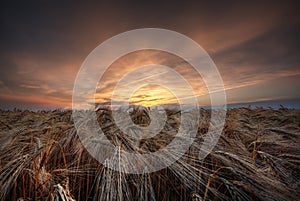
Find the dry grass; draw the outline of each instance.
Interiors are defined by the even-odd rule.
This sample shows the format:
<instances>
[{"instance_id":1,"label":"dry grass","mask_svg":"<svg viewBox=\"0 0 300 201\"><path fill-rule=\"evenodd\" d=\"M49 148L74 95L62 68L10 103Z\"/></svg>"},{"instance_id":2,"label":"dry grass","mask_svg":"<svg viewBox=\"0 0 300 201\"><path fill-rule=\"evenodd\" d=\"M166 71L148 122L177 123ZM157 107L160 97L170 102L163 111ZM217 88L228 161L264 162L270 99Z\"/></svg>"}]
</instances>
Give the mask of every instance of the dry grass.
<instances>
[{"instance_id":1,"label":"dry grass","mask_svg":"<svg viewBox=\"0 0 300 201\"><path fill-rule=\"evenodd\" d=\"M80 143L71 119L71 111L43 111L39 112L23 111L0 111L0 200L129 200L155 200L159 201L168 200L194 201L205 200L297 200L300 193L300 111L282 108L278 110L258 108L254 109L242 108L228 110L225 128L215 149L204 160L199 161L197 155L203 136L208 130L210 111L206 110L200 110L201 117L197 136L194 143L183 157L171 166L160 171L148 174L126 174L106 168L91 157ZM173 111L167 111L168 115L167 123L161 133L154 137L146 140L137 141L128 137L115 127L109 110L97 110L99 124L112 143L120 145L124 151L141 152L155 151L167 145L173 138L176 133L180 123L180 113ZM149 124L148 116L146 112L133 111L132 118L134 122L143 125Z\"/></svg>"}]
</instances>

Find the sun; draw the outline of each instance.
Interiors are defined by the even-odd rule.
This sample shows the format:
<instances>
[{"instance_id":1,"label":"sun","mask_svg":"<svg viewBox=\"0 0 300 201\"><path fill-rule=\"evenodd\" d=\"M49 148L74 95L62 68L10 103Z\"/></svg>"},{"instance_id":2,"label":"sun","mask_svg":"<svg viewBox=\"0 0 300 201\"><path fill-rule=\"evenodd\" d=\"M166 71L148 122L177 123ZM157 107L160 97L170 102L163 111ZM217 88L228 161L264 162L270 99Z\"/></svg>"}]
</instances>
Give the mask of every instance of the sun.
<instances>
[{"instance_id":1,"label":"sun","mask_svg":"<svg viewBox=\"0 0 300 201\"><path fill-rule=\"evenodd\" d=\"M170 104L174 104L178 103L177 98L167 89L161 86L157 85L148 85L143 87L136 91L135 92L130 98L129 103L135 105L140 105L146 107L150 107L159 105Z\"/></svg>"}]
</instances>

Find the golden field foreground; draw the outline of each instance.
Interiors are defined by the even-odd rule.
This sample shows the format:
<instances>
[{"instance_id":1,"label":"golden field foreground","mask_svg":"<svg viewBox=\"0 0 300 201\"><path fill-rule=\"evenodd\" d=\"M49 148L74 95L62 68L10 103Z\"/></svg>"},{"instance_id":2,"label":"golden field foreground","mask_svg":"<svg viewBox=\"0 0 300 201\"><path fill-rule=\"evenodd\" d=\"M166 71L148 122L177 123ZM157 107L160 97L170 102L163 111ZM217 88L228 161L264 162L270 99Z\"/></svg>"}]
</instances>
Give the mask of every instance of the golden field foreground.
<instances>
[{"instance_id":1,"label":"golden field foreground","mask_svg":"<svg viewBox=\"0 0 300 201\"><path fill-rule=\"evenodd\" d=\"M111 170L92 158L82 145L77 135L73 124L71 111L41 111L37 112L27 111L0 111L0 200L155 200L159 201L178 200L184 201L217 200L299 200L300 190L300 110L285 109L241 108L228 110L225 127L216 147L204 160L198 160L197 156L203 135L208 131L210 110L200 110L200 117L198 132L195 141L185 155L169 167L156 172L144 174L128 174ZM114 144L119 143L124 151L146 151L155 152L170 143L176 133L180 123L180 112L172 111L167 111L167 122L160 134L152 138L142 140L137 143L122 133L113 123L110 110L97 110L99 124L107 137ZM130 114L133 122L140 125L149 125L148 112L135 110Z\"/></svg>"}]
</instances>

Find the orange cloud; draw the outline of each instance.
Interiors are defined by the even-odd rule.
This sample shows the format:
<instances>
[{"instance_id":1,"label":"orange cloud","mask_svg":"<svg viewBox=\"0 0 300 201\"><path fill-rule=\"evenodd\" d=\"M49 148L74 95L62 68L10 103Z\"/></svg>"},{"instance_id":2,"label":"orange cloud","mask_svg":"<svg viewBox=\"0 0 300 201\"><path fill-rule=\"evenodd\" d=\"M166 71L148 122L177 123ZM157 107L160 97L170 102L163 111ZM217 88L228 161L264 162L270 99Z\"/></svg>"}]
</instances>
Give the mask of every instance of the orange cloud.
<instances>
[{"instance_id":1,"label":"orange cloud","mask_svg":"<svg viewBox=\"0 0 300 201\"><path fill-rule=\"evenodd\" d=\"M56 98L51 97L47 97L38 95L10 95L0 94L0 99L6 101L12 101L24 103L29 103L33 105L38 105L42 107L49 108L71 108L70 100L56 97Z\"/></svg>"}]
</instances>

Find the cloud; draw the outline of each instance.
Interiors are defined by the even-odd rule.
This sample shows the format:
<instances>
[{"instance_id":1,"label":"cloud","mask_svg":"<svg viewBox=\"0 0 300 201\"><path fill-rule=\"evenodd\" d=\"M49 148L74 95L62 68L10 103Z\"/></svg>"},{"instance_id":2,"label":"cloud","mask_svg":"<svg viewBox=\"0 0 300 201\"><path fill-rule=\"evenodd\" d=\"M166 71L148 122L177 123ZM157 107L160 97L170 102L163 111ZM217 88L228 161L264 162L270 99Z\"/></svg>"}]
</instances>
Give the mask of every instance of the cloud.
<instances>
[{"instance_id":1,"label":"cloud","mask_svg":"<svg viewBox=\"0 0 300 201\"><path fill-rule=\"evenodd\" d=\"M233 88L234 86L245 85L253 85L272 79L276 79L282 77L291 76L299 74L299 66L300 60L297 53L300 51L300 39L296 35L300 34L300 26L294 25L295 26L282 27L274 29L248 41L242 43L214 54L212 56L215 60L221 72L227 88Z\"/></svg>"},{"instance_id":2,"label":"cloud","mask_svg":"<svg viewBox=\"0 0 300 201\"><path fill-rule=\"evenodd\" d=\"M261 98L263 90L267 98L280 97L277 93L265 93L276 90L270 85L265 85L272 81L283 82L284 86L288 87L289 83L287 78L299 75L299 38L300 32L299 3L290 1L284 2L250 2L230 1L214 3L206 2L176 2L170 3L134 1L130 3L122 4L114 2L107 3L97 2L89 4L84 3L50 2L37 3L33 1L19 2L4 2L0 9L0 24L2 28L0 40L0 85L1 105L7 105L9 101L16 100L20 106L24 98L24 104L30 105L30 101L34 103L48 105L58 104L58 106L71 104L72 91L77 72L85 58L97 45L116 34L133 29L147 27L159 27L173 30L189 36L205 48L212 57L220 71L229 94L229 101L239 102L239 100ZM114 63L106 73L99 86L97 100L108 101L117 81L137 65L157 63L170 66L181 74L190 82L196 94L200 96L207 94L207 89L202 79L183 61L172 56L156 52L142 52L135 58L134 54L122 58ZM162 76L163 81L176 85L177 81L172 76L168 79ZM249 98L244 91L254 90ZM291 97L295 95L295 90L288 90ZM294 88L296 84L291 81L290 88ZM261 85L268 88L261 90ZM185 90L178 86L178 90ZM230 93L235 90L239 93ZM25 99L32 96L36 98ZM155 89L150 87L146 90Z\"/></svg>"}]
</instances>

